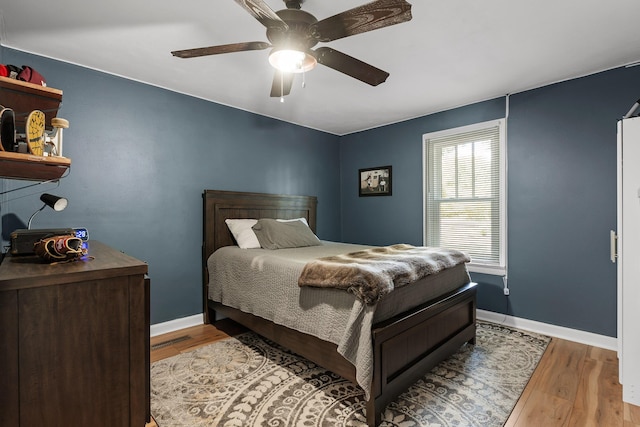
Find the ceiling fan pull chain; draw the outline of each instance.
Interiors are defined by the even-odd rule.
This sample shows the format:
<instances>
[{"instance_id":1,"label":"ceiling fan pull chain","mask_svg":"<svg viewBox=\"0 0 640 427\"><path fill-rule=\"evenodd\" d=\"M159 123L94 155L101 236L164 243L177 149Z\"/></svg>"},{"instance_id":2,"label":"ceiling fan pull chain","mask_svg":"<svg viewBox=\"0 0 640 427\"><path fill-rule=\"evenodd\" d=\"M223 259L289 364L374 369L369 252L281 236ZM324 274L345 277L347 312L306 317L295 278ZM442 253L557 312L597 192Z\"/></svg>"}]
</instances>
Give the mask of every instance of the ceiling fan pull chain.
<instances>
[{"instance_id":1,"label":"ceiling fan pull chain","mask_svg":"<svg viewBox=\"0 0 640 427\"><path fill-rule=\"evenodd\" d=\"M306 86L306 82L305 75L306 77L306 72L303 71L302 76L302 88L305 88Z\"/></svg>"},{"instance_id":2,"label":"ceiling fan pull chain","mask_svg":"<svg viewBox=\"0 0 640 427\"><path fill-rule=\"evenodd\" d=\"M284 80L284 73L281 72L280 74L281 86L280 84L281 91L280 103L284 103L284 96L283 92Z\"/></svg>"}]
</instances>

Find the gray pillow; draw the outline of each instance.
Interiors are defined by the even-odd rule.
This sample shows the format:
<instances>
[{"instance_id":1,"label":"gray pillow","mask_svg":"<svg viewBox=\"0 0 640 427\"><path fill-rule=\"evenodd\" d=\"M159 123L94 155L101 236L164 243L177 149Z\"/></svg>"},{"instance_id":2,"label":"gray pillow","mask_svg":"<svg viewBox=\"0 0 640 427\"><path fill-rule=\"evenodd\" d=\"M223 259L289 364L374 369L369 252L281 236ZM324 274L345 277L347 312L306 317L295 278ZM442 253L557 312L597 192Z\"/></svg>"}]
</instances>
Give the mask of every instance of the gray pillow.
<instances>
[{"instance_id":1,"label":"gray pillow","mask_svg":"<svg viewBox=\"0 0 640 427\"><path fill-rule=\"evenodd\" d=\"M321 245L320 241L306 224L300 221L282 222L272 219L263 218L258 220L252 228L262 248L269 249L280 249Z\"/></svg>"}]
</instances>

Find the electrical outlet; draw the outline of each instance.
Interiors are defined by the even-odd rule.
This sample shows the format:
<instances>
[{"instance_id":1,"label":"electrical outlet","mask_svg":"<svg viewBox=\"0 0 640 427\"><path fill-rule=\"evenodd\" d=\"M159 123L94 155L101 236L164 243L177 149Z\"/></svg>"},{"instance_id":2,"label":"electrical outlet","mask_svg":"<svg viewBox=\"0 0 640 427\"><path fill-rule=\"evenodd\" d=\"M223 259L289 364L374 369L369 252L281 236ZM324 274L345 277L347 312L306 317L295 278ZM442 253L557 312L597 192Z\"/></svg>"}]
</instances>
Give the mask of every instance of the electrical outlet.
<instances>
[{"instance_id":1,"label":"electrical outlet","mask_svg":"<svg viewBox=\"0 0 640 427\"><path fill-rule=\"evenodd\" d=\"M503 288L503 291L505 296L509 296L510 295L510 291L509 288Z\"/></svg>"}]
</instances>

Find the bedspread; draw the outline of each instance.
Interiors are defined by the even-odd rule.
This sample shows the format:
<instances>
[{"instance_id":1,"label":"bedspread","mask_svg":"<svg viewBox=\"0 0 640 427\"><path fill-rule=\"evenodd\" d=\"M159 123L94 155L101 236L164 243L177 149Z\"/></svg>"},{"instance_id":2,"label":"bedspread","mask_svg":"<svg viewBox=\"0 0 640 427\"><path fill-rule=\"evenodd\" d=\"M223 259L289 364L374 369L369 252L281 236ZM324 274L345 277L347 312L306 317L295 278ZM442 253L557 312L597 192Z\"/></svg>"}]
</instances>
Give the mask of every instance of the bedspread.
<instances>
[{"instance_id":1,"label":"bedspread","mask_svg":"<svg viewBox=\"0 0 640 427\"><path fill-rule=\"evenodd\" d=\"M453 267L461 263L469 262L470 258L464 253L456 250L427 247L417 247L406 244L398 244L390 246L371 248L339 255L320 258L309 262L304 268L298 281L298 286L331 287L348 290L353 293L367 304L374 304L382 297L398 287L404 286L429 275L438 273L444 269Z\"/></svg>"}]
</instances>

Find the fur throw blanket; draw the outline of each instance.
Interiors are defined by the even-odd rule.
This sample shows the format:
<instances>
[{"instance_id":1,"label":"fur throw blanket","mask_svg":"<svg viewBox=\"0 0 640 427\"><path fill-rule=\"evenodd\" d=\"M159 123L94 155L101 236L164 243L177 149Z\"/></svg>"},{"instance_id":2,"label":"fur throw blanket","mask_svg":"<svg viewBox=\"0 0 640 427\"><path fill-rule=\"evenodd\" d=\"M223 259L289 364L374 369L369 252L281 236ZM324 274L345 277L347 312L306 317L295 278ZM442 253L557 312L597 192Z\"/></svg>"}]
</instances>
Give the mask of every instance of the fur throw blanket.
<instances>
[{"instance_id":1,"label":"fur throw blanket","mask_svg":"<svg viewBox=\"0 0 640 427\"><path fill-rule=\"evenodd\" d=\"M298 281L298 286L330 287L348 290L353 293L367 304L373 304L396 287L401 287L427 276L462 263L470 262L470 257L461 251L430 247L417 247L406 244L397 244L390 246L375 248L334 256L319 258L309 262L305 266Z\"/></svg>"}]
</instances>

